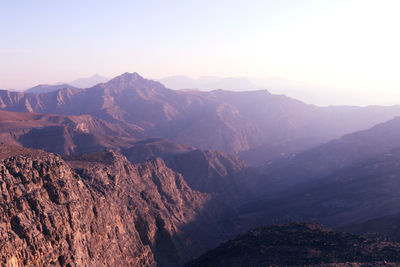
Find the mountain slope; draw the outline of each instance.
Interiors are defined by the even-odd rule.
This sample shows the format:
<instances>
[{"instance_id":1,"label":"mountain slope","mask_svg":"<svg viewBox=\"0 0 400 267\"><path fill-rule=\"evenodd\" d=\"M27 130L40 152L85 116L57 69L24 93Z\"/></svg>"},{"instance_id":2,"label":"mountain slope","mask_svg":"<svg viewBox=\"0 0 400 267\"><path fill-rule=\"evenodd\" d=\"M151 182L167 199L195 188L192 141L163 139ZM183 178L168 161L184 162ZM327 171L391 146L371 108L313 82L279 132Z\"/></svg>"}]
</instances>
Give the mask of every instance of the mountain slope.
<instances>
[{"instance_id":1,"label":"mountain slope","mask_svg":"<svg viewBox=\"0 0 400 267\"><path fill-rule=\"evenodd\" d=\"M370 129L345 136L339 139L291 158L266 167L266 175L253 180L253 188L260 188L258 197L244 204L240 209L241 214L247 218L249 222L255 224L261 220L270 223L311 220L335 227L344 227L348 225L358 225L369 232L384 233L383 222L379 223L380 218L388 218L400 213L400 209L398 205L400 185L400 139L398 133L400 129L400 119L396 118L390 121L376 126ZM394 227L396 221L391 222ZM376 219L376 224L372 223Z\"/></svg>"},{"instance_id":2,"label":"mountain slope","mask_svg":"<svg viewBox=\"0 0 400 267\"><path fill-rule=\"evenodd\" d=\"M229 266L235 267L244 266L323 266L357 266L372 266L365 263L374 264L373 266L395 266L400 263L400 245L396 243L385 242L366 238L346 233L336 232L314 224L291 224L287 225L280 225L255 229L249 232L221 245L217 248L210 251L185 266L218 266L222 267ZM393 262L389 265L386 265L387 262ZM346 265L350 263L352 261L352 265Z\"/></svg>"},{"instance_id":3,"label":"mountain slope","mask_svg":"<svg viewBox=\"0 0 400 267\"><path fill-rule=\"evenodd\" d=\"M387 238L396 242L400 242L400 230L399 232L400 224L400 213L395 213L397 214L393 214L368 220L364 222L353 224L347 225L341 228L346 231L358 234L363 234L373 236L377 236Z\"/></svg>"},{"instance_id":4,"label":"mountain slope","mask_svg":"<svg viewBox=\"0 0 400 267\"><path fill-rule=\"evenodd\" d=\"M290 185L297 184L331 175L332 173L358 163L368 160L385 153L391 154L391 150L395 149L400 146L400 138L398 134L400 131L400 118L397 117L389 121L379 124L369 129L346 135L340 138L298 154L292 157L288 157L265 166L261 168L265 174L265 184L277 182L285 186Z\"/></svg>"},{"instance_id":5,"label":"mountain slope","mask_svg":"<svg viewBox=\"0 0 400 267\"><path fill-rule=\"evenodd\" d=\"M396 214L400 213L399 203L400 179L400 138L398 134L400 129L400 119L396 118L388 122L380 124L367 130L348 135L290 158L273 163L265 167L264 175L255 175L246 180L249 186L257 193L239 208L240 214L248 225L255 226L262 222L270 224L298 221L315 221L333 227L351 227L343 229L355 229L356 232L387 233L396 226ZM387 220L387 229L384 218L393 218Z\"/></svg>"},{"instance_id":6,"label":"mountain slope","mask_svg":"<svg viewBox=\"0 0 400 267\"><path fill-rule=\"evenodd\" d=\"M274 198L247 204L242 210L244 214L264 214L261 216L270 223L305 220L311 220L335 227L359 223L379 217L395 214L400 212L398 193L400 189L400 169L399 165L400 155L400 149L392 150L390 154L385 153L365 161L347 167L319 180L311 181L282 192Z\"/></svg>"}]
</instances>

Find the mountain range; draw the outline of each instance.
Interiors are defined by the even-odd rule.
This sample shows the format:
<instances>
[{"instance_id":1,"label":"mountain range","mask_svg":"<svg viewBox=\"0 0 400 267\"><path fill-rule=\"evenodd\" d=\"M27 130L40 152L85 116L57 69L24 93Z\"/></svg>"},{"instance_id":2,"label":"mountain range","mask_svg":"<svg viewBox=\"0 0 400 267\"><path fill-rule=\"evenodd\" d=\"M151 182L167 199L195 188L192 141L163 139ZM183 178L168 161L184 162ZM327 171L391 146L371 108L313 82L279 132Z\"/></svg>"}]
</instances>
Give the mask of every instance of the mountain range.
<instances>
[{"instance_id":1,"label":"mountain range","mask_svg":"<svg viewBox=\"0 0 400 267\"><path fill-rule=\"evenodd\" d=\"M109 122L129 124L142 128L145 134L150 137L166 138L181 143L203 149L215 149L231 153L237 153L285 142L300 142L306 138L313 138L323 141L339 137L345 134L371 127L376 124L390 119L400 114L400 106L382 107L378 106L364 107L320 107L309 105L282 95L274 95L265 90L244 92L233 92L218 90L209 92L187 91L174 91L157 82L145 79L136 73L126 73L105 83L86 89L65 88L60 90L43 94L30 94L19 92L0 91L0 109L9 111L77 115L88 114ZM280 153L270 153L278 156Z\"/></svg>"},{"instance_id":2,"label":"mountain range","mask_svg":"<svg viewBox=\"0 0 400 267\"><path fill-rule=\"evenodd\" d=\"M353 229L357 233L384 233L396 227L397 217L400 212L398 204L398 193L400 189L399 177L400 139L397 134L400 128L400 119L396 118L388 122L383 123L369 129L351 134L288 158L282 159L263 167L260 175L253 180L251 187L259 189L257 196L253 200L246 203L240 208L242 216L249 218L250 224L257 223L262 217L264 222L273 223L309 220L344 229ZM392 224L387 229L384 225ZM379 228L379 219L382 224Z\"/></svg>"},{"instance_id":3,"label":"mountain range","mask_svg":"<svg viewBox=\"0 0 400 267\"><path fill-rule=\"evenodd\" d=\"M396 231L400 214L399 198L400 120L400 106L342 106L320 107L262 90L240 92L223 90L203 91L170 89L159 82L146 79L135 73L126 73L88 88L80 88L64 84L53 86L39 85L29 92L12 92L0 89L0 218L0 250L0 261L7 266L51 264L58 266L105 265L160 266L236 266L243 266L245 260L254 259L253 265L262 264L276 265L364 263L399 261L394 255L398 248ZM299 222L319 222L325 226L373 237L369 238L328 230L312 224L269 225ZM377 240L377 236L393 237L392 242ZM303 260L294 261L299 252L308 256ZM208 76L208 82L219 82ZM244 252L238 259L237 251Z\"/></svg>"},{"instance_id":4,"label":"mountain range","mask_svg":"<svg viewBox=\"0 0 400 267\"><path fill-rule=\"evenodd\" d=\"M56 91L60 89L67 88L71 88L75 89L80 88L86 88L91 87L97 84L106 82L110 79L97 74L94 75L89 77L83 78L79 78L70 82L66 83L59 83L50 85L48 84L41 84L31 88L25 90L24 92L27 93L46 93Z\"/></svg>"}]
</instances>

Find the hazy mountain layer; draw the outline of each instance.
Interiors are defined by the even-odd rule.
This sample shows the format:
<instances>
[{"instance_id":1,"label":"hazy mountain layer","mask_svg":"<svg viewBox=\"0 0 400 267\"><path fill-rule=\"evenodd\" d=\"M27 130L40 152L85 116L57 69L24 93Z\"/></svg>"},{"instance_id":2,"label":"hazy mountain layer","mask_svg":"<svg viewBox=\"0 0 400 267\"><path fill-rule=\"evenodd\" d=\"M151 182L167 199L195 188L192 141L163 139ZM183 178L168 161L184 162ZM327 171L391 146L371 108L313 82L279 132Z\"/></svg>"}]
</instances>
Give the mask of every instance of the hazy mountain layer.
<instances>
[{"instance_id":1,"label":"hazy mountain layer","mask_svg":"<svg viewBox=\"0 0 400 267\"><path fill-rule=\"evenodd\" d=\"M42 84L28 89L23 92L28 93L35 93L35 94L52 92L55 91L66 88L75 89L79 89L75 87L68 84L58 84L54 85Z\"/></svg>"},{"instance_id":2,"label":"hazy mountain layer","mask_svg":"<svg viewBox=\"0 0 400 267\"><path fill-rule=\"evenodd\" d=\"M235 153L278 142L300 142L305 138L314 137L325 140L370 127L400 114L400 107L331 107L323 108L305 104L299 101L284 96L271 94L266 91L233 92L218 90L210 92L184 91L176 91L168 89L158 82L147 80L135 73L127 73L113 79L106 83L97 85L91 88L79 90L65 89L45 94L27 94L0 90L0 108L4 110L75 115L89 114L107 121L135 124L144 129L147 136L167 138L177 142L203 149L216 149L231 153Z\"/></svg>"},{"instance_id":3,"label":"hazy mountain layer","mask_svg":"<svg viewBox=\"0 0 400 267\"><path fill-rule=\"evenodd\" d=\"M398 134L400 131L400 118L394 118L393 120L377 125L369 129L353 133L306 151L298 154L292 157L287 157L264 166L261 170L265 173L260 182L264 182L267 184L274 183L278 183L284 186L297 184L331 175L332 173L350 166L354 164L363 162L385 153L391 155L391 150L400 147L400 138Z\"/></svg>"},{"instance_id":4,"label":"hazy mountain layer","mask_svg":"<svg viewBox=\"0 0 400 267\"><path fill-rule=\"evenodd\" d=\"M348 225L360 225L360 229L364 228L365 232L386 233L383 221L379 224L380 218L400 213L399 199L400 183L400 139L398 133L400 126L400 120L397 118L389 122L378 125L368 130L352 134L280 162L266 166L266 175L257 177L252 181L254 188L262 188L264 194L240 207L241 213L249 222L256 224L262 221L270 223L297 221L316 221L330 226L341 227ZM374 219L378 220L376 224L372 223ZM395 227L393 219L391 225ZM374 224L377 228L373 228Z\"/></svg>"}]
</instances>

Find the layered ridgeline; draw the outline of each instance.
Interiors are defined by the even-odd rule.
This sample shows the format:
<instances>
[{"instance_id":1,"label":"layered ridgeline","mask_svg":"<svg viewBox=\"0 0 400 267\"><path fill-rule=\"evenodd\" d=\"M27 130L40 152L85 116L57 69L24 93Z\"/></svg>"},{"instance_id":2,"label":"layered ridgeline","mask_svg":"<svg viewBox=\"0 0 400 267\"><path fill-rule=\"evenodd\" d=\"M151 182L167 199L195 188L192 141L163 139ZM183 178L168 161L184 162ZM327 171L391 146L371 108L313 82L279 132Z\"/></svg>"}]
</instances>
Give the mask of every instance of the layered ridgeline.
<instances>
[{"instance_id":1,"label":"layered ridgeline","mask_svg":"<svg viewBox=\"0 0 400 267\"><path fill-rule=\"evenodd\" d=\"M297 184L324 177L338 170L347 168L348 166L366 161L382 154L391 155L393 149L400 148L400 116L388 121L377 125L369 129L346 135L340 138L308 150L291 157L287 157L264 166L260 169L265 172L271 181L276 180L289 184Z\"/></svg>"},{"instance_id":2,"label":"layered ridgeline","mask_svg":"<svg viewBox=\"0 0 400 267\"><path fill-rule=\"evenodd\" d=\"M261 221L272 224L281 222L298 221L316 221L331 226L352 230L358 233L381 233L387 236L396 232L400 209L399 203L400 179L400 119L396 118L388 122L380 124L370 129L351 134L290 158L265 166L265 175L255 180L253 186L258 188L264 193L257 199L250 201L241 207L241 214L247 218L251 218L253 224Z\"/></svg>"},{"instance_id":3,"label":"layered ridgeline","mask_svg":"<svg viewBox=\"0 0 400 267\"><path fill-rule=\"evenodd\" d=\"M4 266L45 266L52 264L59 266L178 266L187 260L214 246L226 238L224 233L232 227L232 215L229 209L218 202L213 201L209 195L192 190L186 183L181 175L168 168L161 159L133 165L120 154L112 152L103 152L68 157L66 161L56 155L37 150L5 145L0 145L0 167L2 175L0 183L0 244L0 260Z\"/></svg>"},{"instance_id":4,"label":"layered ridgeline","mask_svg":"<svg viewBox=\"0 0 400 267\"><path fill-rule=\"evenodd\" d=\"M238 153L266 145L266 153L280 155L280 153L272 152L270 147L276 147L288 142L295 142L300 150L316 144L315 142L303 141L311 138L320 142L352 132L370 127L400 114L400 107L328 107L324 108L306 104L282 95L274 95L265 90L242 92L234 92L219 90L210 92L188 91L177 91L168 89L160 83L145 79L136 73L126 73L109 81L87 89L66 88L44 94L34 94L18 92L0 91L0 108L9 111L48 113L74 115L89 114L101 119L111 122L134 124L142 128L147 136L165 138L202 149L216 149L231 153ZM265 158L273 159L274 155ZM260 154L259 149L254 152ZM251 155L246 156L251 159Z\"/></svg>"},{"instance_id":5,"label":"layered ridgeline","mask_svg":"<svg viewBox=\"0 0 400 267\"><path fill-rule=\"evenodd\" d=\"M241 160L232 155L217 151L203 151L164 139L148 139L137 141L144 138L143 131L132 124L114 123L101 120L89 115L61 115L12 112L0 111L0 142L10 144L39 149L63 155L73 155L110 149L120 151L134 164L161 157L171 169L182 174L191 188L204 192L222 196L227 202L232 203L244 197L246 192L244 183L246 175L242 175L247 167Z\"/></svg>"},{"instance_id":6,"label":"layered ridgeline","mask_svg":"<svg viewBox=\"0 0 400 267\"><path fill-rule=\"evenodd\" d=\"M186 265L188 267L211 267L215 266L222 267L269 266L352 266L358 267L365 266L398 266L400 263L400 244L366 238L346 233L334 231L315 224L300 224L279 225L270 227L258 228L227 242L212 250Z\"/></svg>"}]
</instances>

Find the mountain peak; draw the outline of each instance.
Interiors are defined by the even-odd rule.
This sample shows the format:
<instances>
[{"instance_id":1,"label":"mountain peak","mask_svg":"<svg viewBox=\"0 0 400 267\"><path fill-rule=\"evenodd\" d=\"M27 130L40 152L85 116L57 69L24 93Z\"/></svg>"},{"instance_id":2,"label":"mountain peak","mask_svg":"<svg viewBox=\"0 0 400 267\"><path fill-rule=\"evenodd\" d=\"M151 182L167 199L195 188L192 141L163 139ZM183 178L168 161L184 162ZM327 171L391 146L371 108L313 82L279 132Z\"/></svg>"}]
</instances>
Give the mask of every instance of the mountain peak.
<instances>
[{"instance_id":1,"label":"mountain peak","mask_svg":"<svg viewBox=\"0 0 400 267\"><path fill-rule=\"evenodd\" d=\"M118 76L117 76L110 81L116 80L121 81L137 80L144 79L143 77L136 72L131 73L127 72L126 72L122 74Z\"/></svg>"},{"instance_id":2,"label":"mountain peak","mask_svg":"<svg viewBox=\"0 0 400 267\"><path fill-rule=\"evenodd\" d=\"M108 82L106 83L108 84L124 88L132 86L137 85L137 83L140 83L146 80L136 72L131 73L127 72L115 77Z\"/></svg>"},{"instance_id":3,"label":"mountain peak","mask_svg":"<svg viewBox=\"0 0 400 267\"><path fill-rule=\"evenodd\" d=\"M133 88L142 90L145 89L150 89L150 91L152 91L156 89L165 88L163 85L158 82L151 80L146 79L141 76L136 72L131 73L127 72L126 72L114 78L105 84L106 86L114 89L120 91L120 90L131 89Z\"/></svg>"}]
</instances>

